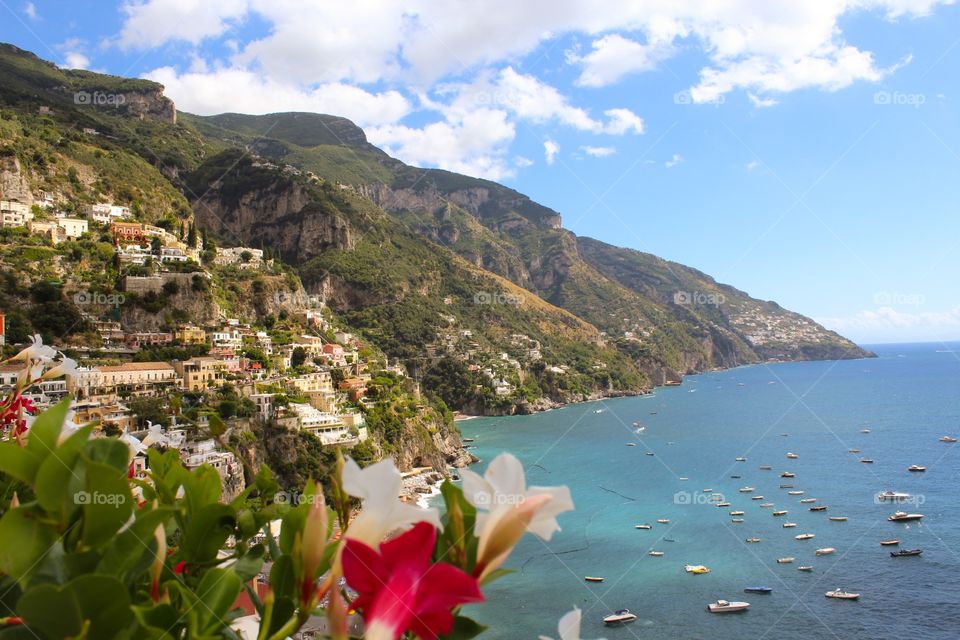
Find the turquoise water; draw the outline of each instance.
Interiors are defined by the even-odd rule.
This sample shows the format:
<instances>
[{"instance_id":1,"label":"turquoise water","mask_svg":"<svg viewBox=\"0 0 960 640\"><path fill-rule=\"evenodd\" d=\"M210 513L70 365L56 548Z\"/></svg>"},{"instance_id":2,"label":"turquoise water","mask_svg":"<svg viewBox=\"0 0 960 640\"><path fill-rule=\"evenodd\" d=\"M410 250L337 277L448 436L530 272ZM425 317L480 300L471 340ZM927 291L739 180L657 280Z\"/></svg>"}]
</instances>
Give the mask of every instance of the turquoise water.
<instances>
[{"instance_id":1,"label":"turquoise water","mask_svg":"<svg viewBox=\"0 0 960 640\"><path fill-rule=\"evenodd\" d=\"M578 509L560 517L563 530L548 543L526 536L507 564L519 571L486 588L488 603L470 609L475 618L492 626L489 638L535 638L539 633L556 637L556 621L575 604L584 611L583 638L778 638L960 638L960 500L957 495L960 445L938 442L942 434L960 435L960 345L887 345L874 348L880 358L860 361L786 363L755 366L687 378L681 387L656 390L655 396L586 403L532 416L470 420L459 425L481 458L478 471L499 452L510 451L524 462L531 485L569 484ZM886 488L922 496L923 504L905 508L926 514L922 524L887 522L895 507L874 502L874 494ZM704 605L719 598L750 601L752 608L743 614L708 614ZM604 628L600 619L617 608L630 608L640 619L622 628ZM899 537L904 548L923 547L922 557L891 558L879 540ZM826 599L823 593L838 586L862 594L858 603ZM725 509L704 503L703 488L721 492L732 505ZM814 514L800 498L814 497L829 510ZM710 575L685 574L687 563L708 565ZM743 594L744 586L772 586L771 595ZM790 513L777 518L759 504L769 501ZM805 496L789 496L779 483L793 483ZM730 510L745 510L744 523L731 523ZM815 548L836 547L835 555L815 557ZM927 473L907 473L910 464L927 465ZM585 575L604 576L604 583L584 583ZM795 556L795 564L777 565L777 557ZM796 541L795 534L816 533L814 540ZM647 427L643 434L633 433L635 420ZM795 479L780 479L782 470L794 471ZM814 565L813 573L798 572L799 565ZM848 522L829 522L830 516L848 516ZM756 487L752 495L737 492L746 485ZM637 523L651 523L650 531L635 530ZM747 537L762 537L760 544L745 544ZM857 461L866 455L876 461L871 466ZM782 529L783 521L797 522L797 528ZM666 553L659 558L646 555L652 549Z\"/></svg>"}]
</instances>

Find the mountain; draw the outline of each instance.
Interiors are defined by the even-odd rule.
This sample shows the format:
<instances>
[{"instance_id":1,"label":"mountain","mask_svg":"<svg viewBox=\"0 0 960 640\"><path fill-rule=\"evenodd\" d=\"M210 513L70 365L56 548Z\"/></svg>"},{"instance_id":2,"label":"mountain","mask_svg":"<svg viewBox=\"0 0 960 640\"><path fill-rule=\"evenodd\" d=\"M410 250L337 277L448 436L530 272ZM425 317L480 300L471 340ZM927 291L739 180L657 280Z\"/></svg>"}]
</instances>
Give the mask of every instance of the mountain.
<instances>
[{"instance_id":1,"label":"mountain","mask_svg":"<svg viewBox=\"0 0 960 640\"><path fill-rule=\"evenodd\" d=\"M641 392L688 373L773 359L853 358L870 354L809 319L719 283L692 268L576 235L562 227L560 214L503 185L440 170L411 167L369 144L363 131L345 118L309 113L197 116L176 111L157 83L61 69L13 46L0 45L0 181L5 193L21 194L26 202L42 191L79 204L107 199L130 206L139 220L172 228L198 227L219 245L260 247L289 266L308 293L321 297L337 317L392 358L399 358L424 389L453 407L486 414L526 411L565 401ZM243 305L243 295L232 294L233 305Z\"/></svg>"}]
</instances>

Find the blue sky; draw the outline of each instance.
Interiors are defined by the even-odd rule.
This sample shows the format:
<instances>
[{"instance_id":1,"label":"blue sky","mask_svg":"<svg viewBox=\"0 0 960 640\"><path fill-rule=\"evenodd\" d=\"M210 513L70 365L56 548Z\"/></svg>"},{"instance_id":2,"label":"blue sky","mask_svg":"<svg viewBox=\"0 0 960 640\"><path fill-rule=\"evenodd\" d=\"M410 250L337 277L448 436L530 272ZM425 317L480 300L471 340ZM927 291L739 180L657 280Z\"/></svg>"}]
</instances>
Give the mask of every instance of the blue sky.
<instances>
[{"instance_id":1,"label":"blue sky","mask_svg":"<svg viewBox=\"0 0 960 640\"><path fill-rule=\"evenodd\" d=\"M304 0L138 0L130 3L0 0L0 37L59 64L162 81L180 109L197 113L316 111L348 116L363 126L372 141L412 164L438 166L501 181L560 211L572 231L688 264L755 295L809 315L861 342L960 339L960 214L960 6L942 0L842 0L818 2L724 0L706 5L688 0L650 0L630 6L614 0L531 2L402 1L308 2Z\"/></svg>"}]
</instances>

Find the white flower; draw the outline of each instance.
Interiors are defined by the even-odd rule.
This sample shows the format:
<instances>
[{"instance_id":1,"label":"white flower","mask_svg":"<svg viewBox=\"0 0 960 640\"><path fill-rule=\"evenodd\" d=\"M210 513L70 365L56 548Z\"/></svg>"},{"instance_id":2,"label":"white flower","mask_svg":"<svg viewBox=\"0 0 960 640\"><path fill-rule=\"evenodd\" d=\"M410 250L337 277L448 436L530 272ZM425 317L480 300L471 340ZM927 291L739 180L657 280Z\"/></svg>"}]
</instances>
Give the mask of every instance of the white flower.
<instances>
[{"instance_id":1,"label":"white flower","mask_svg":"<svg viewBox=\"0 0 960 640\"><path fill-rule=\"evenodd\" d=\"M43 374L43 379L54 379L62 376L73 377L77 376L77 362L74 360L65 356L61 353L61 359L50 369Z\"/></svg>"},{"instance_id":2,"label":"white flower","mask_svg":"<svg viewBox=\"0 0 960 640\"><path fill-rule=\"evenodd\" d=\"M31 344L9 360L12 361L22 361L29 362L34 360L38 360L47 362L52 360L57 352L51 347L43 344L42 337L40 334L36 334L30 337Z\"/></svg>"},{"instance_id":3,"label":"white flower","mask_svg":"<svg viewBox=\"0 0 960 640\"><path fill-rule=\"evenodd\" d=\"M582 614L580 608L574 608L560 619L558 626L559 636L559 640L581 640L580 633ZM546 636L539 636L539 640L553 640Z\"/></svg>"},{"instance_id":4,"label":"white flower","mask_svg":"<svg viewBox=\"0 0 960 640\"><path fill-rule=\"evenodd\" d=\"M129 434L125 434L118 438L128 446L130 452L129 455L129 460L131 461L139 454L147 451L149 447L143 444L140 440Z\"/></svg>"},{"instance_id":5,"label":"white flower","mask_svg":"<svg viewBox=\"0 0 960 640\"><path fill-rule=\"evenodd\" d=\"M345 462L342 479L344 490L350 495L362 500L362 511L349 526L344 534L346 538L357 540L375 548L390 533L399 529L404 529L423 520L429 522L439 529L441 525L438 511L432 508L426 509L400 501L399 496L402 485L402 477L390 457L363 469L349 456Z\"/></svg>"}]
</instances>

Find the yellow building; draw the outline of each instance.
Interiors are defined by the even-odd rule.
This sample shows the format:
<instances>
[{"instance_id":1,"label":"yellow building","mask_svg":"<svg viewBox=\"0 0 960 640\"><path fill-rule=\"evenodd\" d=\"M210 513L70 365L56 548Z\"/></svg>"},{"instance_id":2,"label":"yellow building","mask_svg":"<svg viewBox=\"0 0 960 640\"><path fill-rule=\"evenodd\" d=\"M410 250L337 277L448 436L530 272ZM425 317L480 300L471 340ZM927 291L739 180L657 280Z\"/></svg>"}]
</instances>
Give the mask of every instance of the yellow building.
<instances>
[{"instance_id":1,"label":"yellow building","mask_svg":"<svg viewBox=\"0 0 960 640\"><path fill-rule=\"evenodd\" d=\"M177 329L174 335L175 339L182 344L202 344L206 342L206 333L204 330L194 326L187 325Z\"/></svg>"},{"instance_id":2,"label":"yellow building","mask_svg":"<svg viewBox=\"0 0 960 640\"><path fill-rule=\"evenodd\" d=\"M195 357L185 361L173 363L181 377L182 388L192 391L201 391L212 386L217 386L223 382L226 367L225 363L215 358L203 356L205 357Z\"/></svg>"}]
</instances>

